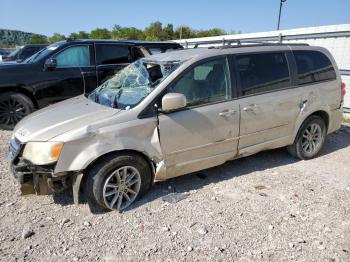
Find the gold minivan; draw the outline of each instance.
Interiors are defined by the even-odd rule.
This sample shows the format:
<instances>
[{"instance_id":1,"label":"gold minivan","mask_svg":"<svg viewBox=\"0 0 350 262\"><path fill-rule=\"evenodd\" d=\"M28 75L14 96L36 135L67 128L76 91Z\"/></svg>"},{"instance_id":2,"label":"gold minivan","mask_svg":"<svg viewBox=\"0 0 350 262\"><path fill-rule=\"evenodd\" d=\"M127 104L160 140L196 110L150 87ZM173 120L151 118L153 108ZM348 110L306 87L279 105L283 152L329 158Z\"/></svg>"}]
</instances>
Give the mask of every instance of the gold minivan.
<instances>
[{"instance_id":1,"label":"gold minivan","mask_svg":"<svg viewBox=\"0 0 350 262\"><path fill-rule=\"evenodd\" d=\"M303 159L313 158L319 153L328 134L340 128L342 117L342 108L345 86L342 82L335 61L325 48L304 45L262 44L248 45L190 49L160 54L140 59L122 70L91 93L67 100L38 111L25 118L16 126L10 144L8 157L12 172L19 182L23 194L46 194L72 188L75 204L86 200L92 209L115 210L122 211L149 190L154 181L167 179L223 164L227 161L254 154L262 150L284 147L294 156Z\"/></svg>"}]
</instances>

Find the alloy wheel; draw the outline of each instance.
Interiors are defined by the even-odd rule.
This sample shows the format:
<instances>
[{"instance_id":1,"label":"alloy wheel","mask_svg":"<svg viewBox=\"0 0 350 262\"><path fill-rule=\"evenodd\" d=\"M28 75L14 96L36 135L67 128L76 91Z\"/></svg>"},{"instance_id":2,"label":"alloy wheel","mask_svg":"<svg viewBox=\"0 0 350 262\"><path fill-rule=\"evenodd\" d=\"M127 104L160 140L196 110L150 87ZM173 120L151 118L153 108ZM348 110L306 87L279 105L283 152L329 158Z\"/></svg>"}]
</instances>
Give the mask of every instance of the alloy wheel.
<instances>
[{"instance_id":1,"label":"alloy wheel","mask_svg":"<svg viewBox=\"0 0 350 262\"><path fill-rule=\"evenodd\" d=\"M28 114L29 114L28 109L26 109L25 105L15 98L14 97L10 97L7 99L0 100L0 125L8 126L9 127L13 127L23 118Z\"/></svg>"},{"instance_id":2,"label":"alloy wheel","mask_svg":"<svg viewBox=\"0 0 350 262\"><path fill-rule=\"evenodd\" d=\"M141 184L141 176L139 172L135 167L129 166L123 166L114 171L109 175L104 184L103 191L103 197L105 205L110 209L120 211L128 207L134 202L138 195L140 190Z\"/></svg>"},{"instance_id":3,"label":"alloy wheel","mask_svg":"<svg viewBox=\"0 0 350 262\"><path fill-rule=\"evenodd\" d=\"M301 143L302 147L302 148L305 153L312 154L318 151L322 143L323 134L322 133L322 129L320 125L315 123L311 123L305 130L303 134Z\"/></svg>"}]
</instances>

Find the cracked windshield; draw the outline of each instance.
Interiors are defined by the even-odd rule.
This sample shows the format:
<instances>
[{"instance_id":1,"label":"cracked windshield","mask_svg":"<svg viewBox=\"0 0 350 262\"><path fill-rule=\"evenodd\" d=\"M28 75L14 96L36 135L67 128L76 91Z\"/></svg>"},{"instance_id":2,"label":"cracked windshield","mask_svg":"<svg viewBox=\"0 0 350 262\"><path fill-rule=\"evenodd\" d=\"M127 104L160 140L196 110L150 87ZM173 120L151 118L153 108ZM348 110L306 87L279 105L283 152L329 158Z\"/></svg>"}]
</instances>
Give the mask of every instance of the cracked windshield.
<instances>
[{"instance_id":1,"label":"cracked windshield","mask_svg":"<svg viewBox=\"0 0 350 262\"><path fill-rule=\"evenodd\" d=\"M97 103L114 108L127 110L135 106L145 98L149 94L167 77L178 68L181 63L178 61L157 61L144 58L133 63L117 73L114 77L107 81L90 94L89 98Z\"/></svg>"}]
</instances>

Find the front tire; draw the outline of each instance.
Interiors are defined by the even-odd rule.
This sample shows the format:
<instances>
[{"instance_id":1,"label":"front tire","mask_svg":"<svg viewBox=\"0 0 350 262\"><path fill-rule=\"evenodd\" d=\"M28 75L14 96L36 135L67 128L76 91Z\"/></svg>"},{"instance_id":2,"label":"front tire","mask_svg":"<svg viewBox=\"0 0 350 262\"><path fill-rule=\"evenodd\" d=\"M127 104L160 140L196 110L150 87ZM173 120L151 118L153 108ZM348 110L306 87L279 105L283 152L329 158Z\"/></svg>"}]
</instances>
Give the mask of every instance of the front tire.
<instances>
[{"instance_id":1,"label":"front tire","mask_svg":"<svg viewBox=\"0 0 350 262\"><path fill-rule=\"evenodd\" d=\"M293 144L287 147L288 152L293 156L300 159L305 160L313 158L318 155L324 144L326 137L326 132L327 134L325 122L320 116L312 115L304 121L299 130L296 138Z\"/></svg>"},{"instance_id":2,"label":"front tire","mask_svg":"<svg viewBox=\"0 0 350 262\"><path fill-rule=\"evenodd\" d=\"M7 92L0 95L0 129L8 130L12 130L15 126L20 120L34 111L34 107L33 103L30 98L21 93L11 92Z\"/></svg>"},{"instance_id":3,"label":"front tire","mask_svg":"<svg viewBox=\"0 0 350 262\"><path fill-rule=\"evenodd\" d=\"M99 210L100 211L116 210L121 211L127 208L135 202L140 197L146 193L150 189L152 182L151 170L147 162L140 156L136 154L127 154L123 155L111 155L97 162L87 174L84 191L86 196L87 201L92 212Z\"/></svg>"}]
</instances>

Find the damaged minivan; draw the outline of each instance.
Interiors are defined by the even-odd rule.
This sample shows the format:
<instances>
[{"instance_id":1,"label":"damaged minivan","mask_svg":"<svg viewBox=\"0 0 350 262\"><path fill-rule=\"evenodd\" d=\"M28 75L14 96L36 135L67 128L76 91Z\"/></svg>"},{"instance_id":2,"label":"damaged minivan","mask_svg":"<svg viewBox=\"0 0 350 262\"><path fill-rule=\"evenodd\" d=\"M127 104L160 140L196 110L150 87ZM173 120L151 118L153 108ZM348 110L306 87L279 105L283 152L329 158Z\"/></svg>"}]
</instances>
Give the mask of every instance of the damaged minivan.
<instances>
[{"instance_id":1,"label":"damaged minivan","mask_svg":"<svg viewBox=\"0 0 350 262\"><path fill-rule=\"evenodd\" d=\"M8 156L12 173L20 183L22 194L47 194L72 188L74 203L87 202L90 207L105 210L124 210L150 189L155 180L164 180L219 165L231 160L254 154L263 150L286 147L292 155L301 159L309 159L317 156L325 142L326 135L340 128L342 117L342 106L345 89L333 58L325 48L302 45L275 45L254 44L250 45L190 49L160 54L141 59L129 65L88 95L81 95L40 110L23 119L16 127L10 143Z\"/></svg>"}]
</instances>

